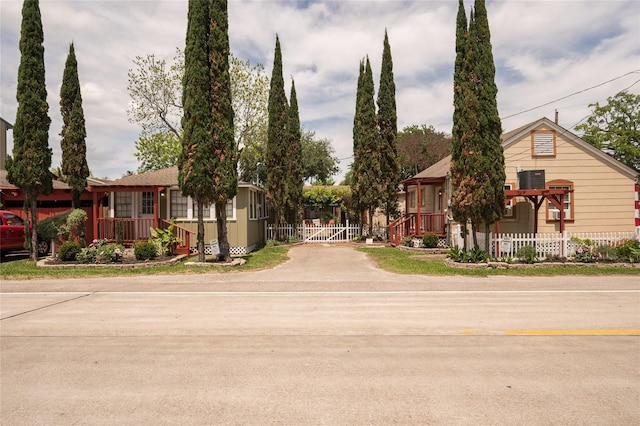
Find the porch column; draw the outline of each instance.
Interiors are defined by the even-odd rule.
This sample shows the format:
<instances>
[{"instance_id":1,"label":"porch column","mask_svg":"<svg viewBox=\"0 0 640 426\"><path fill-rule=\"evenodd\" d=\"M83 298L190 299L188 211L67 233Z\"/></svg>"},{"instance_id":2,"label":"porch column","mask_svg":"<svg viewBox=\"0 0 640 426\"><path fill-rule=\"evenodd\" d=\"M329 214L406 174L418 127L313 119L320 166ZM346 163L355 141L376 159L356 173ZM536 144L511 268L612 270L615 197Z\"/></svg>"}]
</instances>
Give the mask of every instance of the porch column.
<instances>
[{"instance_id":1,"label":"porch column","mask_svg":"<svg viewBox=\"0 0 640 426\"><path fill-rule=\"evenodd\" d=\"M420 225L421 223L421 212L420 208L421 204L421 185L419 180L418 179L417 188L417 212L416 229L416 233L418 237L421 235Z\"/></svg>"},{"instance_id":2,"label":"porch column","mask_svg":"<svg viewBox=\"0 0 640 426\"><path fill-rule=\"evenodd\" d=\"M152 226L156 229L160 228L159 227L159 203L160 193L162 190L162 188L157 188L155 192L154 190L153 206L154 216L153 221L154 225Z\"/></svg>"},{"instance_id":3,"label":"porch column","mask_svg":"<svg viewBox=\"0 0 640 426\"><path fill-rule=\"evenodd\" d=\"M100 211L98 203L99 203L98 199L98 195L97 192L93 192L92 195L92 204L93 226L93 239L99 239L98 233L98 229L99 211Z\"/></svg>"}]
</instances>

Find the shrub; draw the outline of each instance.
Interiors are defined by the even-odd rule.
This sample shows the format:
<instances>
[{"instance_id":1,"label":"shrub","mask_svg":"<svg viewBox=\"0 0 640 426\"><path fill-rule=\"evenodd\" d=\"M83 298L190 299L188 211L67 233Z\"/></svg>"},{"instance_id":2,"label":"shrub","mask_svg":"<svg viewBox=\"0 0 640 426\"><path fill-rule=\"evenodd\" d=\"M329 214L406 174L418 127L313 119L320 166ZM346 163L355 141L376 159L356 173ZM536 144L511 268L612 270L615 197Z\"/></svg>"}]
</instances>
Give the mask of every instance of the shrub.
<instances>
[{"instance_id":1,"label":"shrub","mask_svg":"<svg viewBox=\"0 0 640 426\"><path fill-rule=\"evenodd\" d=\"M77 256L77 260L83 263L95 263L97 254L95 248L91 247L85 247L87 248L83 248Z\"/></svg>"},{"instance_id":2,"label":"shrub","mask_svg":"<svg viewBox=\"0 0 640 426\"><path fill-rule=\"evenodd\" d=\"M467 254L462 248L456 245L452 248L448 250L447 254L449 258L456 262L466 262L468 261Z\"/></svg>"},{"instance_id":3,"label":"shrub","mask_svg":"<svg viewBox=\"0 0 640 426\"><path fill-rule=\"evenodd\" d=\"M72 241L66 241L59 247L59 251L58 256L63 261L72 261L77 260L77 255L81 252L81 248L80 244Z\"/></svg>"},{"instance_id":4,"label":"shrub","mask_svg":"<svg viewBox=\"0 0 640 426\"><path fill-rule=\"evenodd\" d=\"M516 257L522 261L526 262L528 264L534 264L537 259L537 255L535 247L531 245L526 245L519 248L516 252Z\"/></svg>"},{"instance_id":5,"label":"shrub","mask_svg":"<svg viewBox=\"0 0 640 426\"><path fill-rule=\"evenodd\" d=\"M632 262L630 263L640 262L640 241L636 240L625 240L622 244L617 246L615 252L616 257L620 260L626 262Z\"/></svg>"},{"instance_id":6,"label":"shrub","mask_svg":"<svg viewBox=\"0 0 640 426\"><path fill-rule=\"evenodd\" d=\"M37 227L38 236L44 240L57 240L61 232L61 228L67 220L67 218L71 212L70 211L64 213L52 216L44 219L38 222Z\"/></svg>"},{"instance_id":7,"label":"shrub","mask_svg":"<svg viewBox=\"0 0 640 426\"><path fill-rule=\"evenodd\" d=\"M425 233L423 236L423 240L422 242L424 247L429 248L437 248L438 246L439 239L437 235L433 233Z\"/></svg>"},{"instance_id":8,"label":"shrub","mask_svg":"<svg viewBox=\"0 0 640 426\"><path fill-rule=\"evenodd\" d=\"M157 247L153 242L147 241L145 242L139 242L134 245L134 255L137 260L154 260L157 256Z\"/></svg>"},{"instance_id":9,"label":"shrub","mask_svg":"<svg viewBox=\"0 0 640 426\"><path fill-rule=\"evenodd\" d=\"M483 250L479 247L475 246L469 253L469 262L476 263L485 262L488 258L488 254Z\"/></svg>"},{"instance_id":10,"label":"shrub","mask_svg":"<svg viewBox=\"0 0 640 426\"><path fill-rule=\"evenodd\" d=\"M406 236L403 240L403 245L406 246L410 247L414 247L413 239L414 238L410 236Z\"/></svg>"},{"instance_id":11,"label":"shrub","mask_svg":"<svg viewBox=\"0 0 640 426\"><path fill-rule=\"evenodd\" d=\"M594 252L594 241L589 239L581 239L576 237L572 237L571 241L577 244L577 247L573 259L574 261L588 263L595 262L599 260L597 255Z\"/></svg>"},{"instance_id":12,"label":"shrub","mask_svg":"<svg viewBox=\"0 0 640 426\"><path fill-rule=\"evenodd\" d=\"M150 228L150 232L153 239L159 241L162 247L163 254L171 256L177 244L182 243L182 240L175 235L174 236L174 231L175 227L174 218L172 218L169 225L167 229L155 228Z\"/></svg>"},{"instance_id":13,"label":"shrub","mask_svg":"<svg viewBox=\"0 0 640 426\"><path fill-rule=\"evenodd\" d=\"M125 250L123 246L119 244L110 244L106 245L102 245L96 249L96 263L108 263L117 262L121 261Z\"/></svg>"},{"instance_id":14,"label":"shrub","mask_svg":"<svg viewBox=\"0 0 640 426\"><path fill-rule=\"evenodd\" d=\"M87 218L87 214L84 210L80 209L76 209L69 212L69 213L64 224L60 228L61 234L65 235L67 239L72 239L76 238L80 239L84 239L85 235L85 230L84 223Z\"/></svg>"}]
</instances>

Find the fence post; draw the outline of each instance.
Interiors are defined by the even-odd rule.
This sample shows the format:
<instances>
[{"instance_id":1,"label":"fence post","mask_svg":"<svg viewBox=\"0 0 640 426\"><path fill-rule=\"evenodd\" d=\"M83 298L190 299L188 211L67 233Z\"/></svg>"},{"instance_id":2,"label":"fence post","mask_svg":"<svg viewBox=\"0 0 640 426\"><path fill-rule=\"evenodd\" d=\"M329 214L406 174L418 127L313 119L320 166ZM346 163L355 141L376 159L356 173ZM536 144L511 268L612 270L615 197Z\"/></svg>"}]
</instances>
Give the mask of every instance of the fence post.
<instances>
[{"instance_id":1,"label":"fence post","mask_svg":"<svg viewBox=\"0 0 640 426\"><path fill-rule=\"evenodd\" d=\"M566 230L564 230L562 234L561 243L561 251L560 255L561 257L565 257L568 252L568 234Z\"/></svg>"}]
</instances>

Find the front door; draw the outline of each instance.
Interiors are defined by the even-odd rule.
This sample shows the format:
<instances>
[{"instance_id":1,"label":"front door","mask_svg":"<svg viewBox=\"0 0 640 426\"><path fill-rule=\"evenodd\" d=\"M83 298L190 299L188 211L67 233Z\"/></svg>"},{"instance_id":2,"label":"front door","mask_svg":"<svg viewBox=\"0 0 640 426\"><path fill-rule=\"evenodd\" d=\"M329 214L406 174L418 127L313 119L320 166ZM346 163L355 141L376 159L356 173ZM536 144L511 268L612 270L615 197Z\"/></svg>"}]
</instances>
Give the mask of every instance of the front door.
<instances>
[{"instance_id":1,"label":"front door","mask_svg":"<svg viewBox=\"0 0 640 426\"><path fill-rule=\"evenodd\" d=\"M136 240L148 240L150 237L150 228L153 227L154 209L154 192L142 192L140 195L138 212L139 212L137 224L136 235Z\"/></svg>"}]
</instances>

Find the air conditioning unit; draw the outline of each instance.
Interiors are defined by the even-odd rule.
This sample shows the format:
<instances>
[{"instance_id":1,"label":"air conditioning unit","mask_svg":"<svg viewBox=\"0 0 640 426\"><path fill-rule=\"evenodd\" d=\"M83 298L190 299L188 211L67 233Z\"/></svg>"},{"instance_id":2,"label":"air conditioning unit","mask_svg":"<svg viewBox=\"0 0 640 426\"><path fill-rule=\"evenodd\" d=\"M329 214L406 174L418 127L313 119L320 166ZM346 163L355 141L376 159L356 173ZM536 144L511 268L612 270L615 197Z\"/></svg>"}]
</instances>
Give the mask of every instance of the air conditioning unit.
<instances>
[{"instance_id":1,"label":"air conditioning unit","mask_svg":"<svg viewBox=\"0 0 640 426\"><path fill-rule=\"evenodd\" d=\"M561 217L560 212L561 211L556 210L549 212L551 213L551 217L553 220L557 220L559 221ZM565 213L564 211L564 215L565 221L567 218L566 211Z\"/></svg>"},{"instance_id":2,"label":"air conditioning unit","mask_svg":"<svg viewBox=\"0 0 640 426\"><path fill-rule=\"evenodd\" d=\"M519 188L522 189L545 189L545 170L528 170L518 172Z\"/></svg>"}]
</instances>

